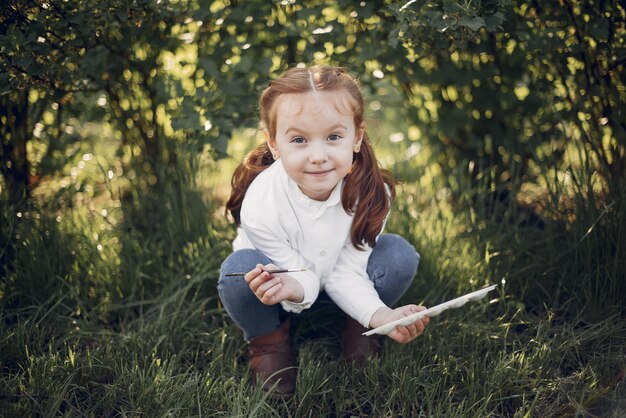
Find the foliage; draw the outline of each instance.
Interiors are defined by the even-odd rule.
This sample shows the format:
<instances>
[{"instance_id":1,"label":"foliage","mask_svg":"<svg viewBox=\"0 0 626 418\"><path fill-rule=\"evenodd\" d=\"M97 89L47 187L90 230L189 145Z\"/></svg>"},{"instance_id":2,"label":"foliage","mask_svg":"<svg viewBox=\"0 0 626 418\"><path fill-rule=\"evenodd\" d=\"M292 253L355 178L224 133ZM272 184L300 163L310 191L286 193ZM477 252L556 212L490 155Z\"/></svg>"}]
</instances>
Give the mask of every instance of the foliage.
<instances>
[{"instance_id":1,"label":"foliage","mask_svg":"<svg viewBox=\"0 0 626 418\"><path fill-rule=\"evenodd\" d=\"M589 2L563 7L557 2L528 3L505 0L474 2L353 2L169 2L162 5L148 1L128 3L108 2L9 2L3 15L0 39L2 97L3 177L13 201L30 191L41 177L60 167L71 143L77 141L76 124L89 119L111 124L129 174L135 173L138 187L154 187L172 174L168 168L209 147L213 156L222 157L234 129L254 125L257 93L272 75L300 62L332 62L353 68L376 95L389 92L379 79L390 80L405 93L407 116L414 121L414 137L432 144L435 159L457 187L469 173L470 182L484 182L498 192L519 190L521 183L540 183L544 166L567 169L564 155L580 142L583 157L600 175L600 188L620 193L624 151L624 7L613 2ZM28 142L40 143L39 159L29 155ZM184 143L185 154L179 157L174 143Z\"/></svg>"},{"instance_id":2,"label":"foliage","mask_svg":"<svg viewBox=\"0 0 626 418\"><path fill-rule=\"evenodd\" d=\"M39 178L54 173L46 170L57 166L47 160L60 158L54 151L59 150L61 159L66 155L64 147L76 140L76 124L92 117L115 123L123 128L121 137L132 144L133 138L144 139L152 138L158 129L155 125L157 102L154 98L156 89L149 72L155 67L155 57L162 49L171 47L175 39L169 35L174 13L168 7L158 7L150 1L136 3L80 1L60 2L28 2L12 1L4 7L0 37L2 61L2 114L3 174L12 202L27 197ZM37 141L45 151L41 161L34 161L27 144ZM115 98L113 112L103 112L103 107L111 101L103 97L97 100L96 92L106 92ZM142 144L146 155L154 154L158 139ZM145 120L151 110L151 123ZM130 93L130 102L124 93Z\"/></svg>"},{"instance_id":3,"label":"foliage","mask_svg":"<svg viewBox=\"0 0 626 418\"><path fill-rule=\"evenodd\" d=\"M539 183L546 167L566 171L573 160L563 156L574 149L582 150L581 160L573 164L587 164L602 176L599 187L616 197L622 192L626 147L625 66L626 10L617 2L531 2L488 1L467 3L469 10L453 2L409 2L393 11L400 24L395 33L408 51L411 64L397 67L396 77L402 83L408 100L415 106L416 124L435 150L436 157L443 170L461 177L467 173L475 181L483 181L494 189L519 189L519 183ZM444 34L438 37L435 30Z\"/></svg>"}]
</instances>

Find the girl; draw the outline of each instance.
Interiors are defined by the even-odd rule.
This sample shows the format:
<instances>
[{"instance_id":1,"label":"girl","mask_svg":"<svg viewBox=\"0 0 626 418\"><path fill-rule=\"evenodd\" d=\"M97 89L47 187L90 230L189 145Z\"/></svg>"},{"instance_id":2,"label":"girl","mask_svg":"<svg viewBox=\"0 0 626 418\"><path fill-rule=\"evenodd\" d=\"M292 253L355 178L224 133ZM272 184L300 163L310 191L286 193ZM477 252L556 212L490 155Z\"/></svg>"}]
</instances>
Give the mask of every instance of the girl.
<instances>
[{"instance_id":1,"label":"girl","mask_svg":"<svg viewBox=\"0 0 626 418\"><path fill-rule=\"evenodd\" d=\"M260 110L265 142L253 151L235 171L232 181L232 192L227 205L239 227L233 246L235 251L222 264L218 287L219 295L228 314L241 329L250 346L249 352L253 380L262 382L264 390L274 387L280 396L290 396L294 393L296 378L295 359L290 350L289 331L289 316L312 307L319 298L329 298L347 315L342 335L342 354L346 360L363 364L370 355L379 353L378 338L361 336L364 331L425 309L421 306L409 305L391 309L411 284L419 262L419 256L409 243L397 235L381 234L395 194L394 182L389 172L379 167L364 127L364 101L358 82L342 68L315 66L309 68L292 68L268 86L260 97ZM388 336L401 343L409 342L422 333L429 320L424 318L406 326L397 326ZM292 273L269 273L276 268L306 270ZM225 275L234 272L246 272L243 276L233 278Z\"/></svg>"}]
</instances>

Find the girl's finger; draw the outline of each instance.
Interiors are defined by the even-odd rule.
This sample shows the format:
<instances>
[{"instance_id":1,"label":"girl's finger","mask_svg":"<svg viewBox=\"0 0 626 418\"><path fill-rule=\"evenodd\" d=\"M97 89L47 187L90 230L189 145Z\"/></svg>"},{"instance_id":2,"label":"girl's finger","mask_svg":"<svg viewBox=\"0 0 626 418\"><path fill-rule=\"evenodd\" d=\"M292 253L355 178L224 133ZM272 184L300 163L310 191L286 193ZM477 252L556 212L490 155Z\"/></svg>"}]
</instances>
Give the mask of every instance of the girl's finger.
<instances>
[{"instance_id":1,"label":"girl's finger","mask_svg":"<svg viewBox=\"0 0 626 418\"><path fill-rule=\"evenodd\" d=\"M268 291L271 288L281 282L281 281L280 277L275 277L262 283L257 289L258 292L264 293Z\"/></svg>"},{"instance_id":2,"label":"girl's finger","mask_svg":"<svg viewBox=\"0 0 626 418\"><path fill-rule=\"evenodd\" d=\"M422 319L418 319L412 324L411 324L417 334L421 333L423 329L423 324L421 320Z\"/></svg>"},{"instance_id":3,"label":"girl's finger","mask_svg":"<svg viewBox=\"0 0 626 418\"><path fill-rule=\"evenodd\" d=\"M415 323L414 323L407 326L407 329L411 338L412 339L416 338L419 334L419 332L418 328Z\"/></svg>"},{"instance_id":4,"label":"girl's finger","mask_svg":"<svg viewBox=\"0 0 626 418\"><path fill-rule=\"evenodd\" d=\"M257 267L260 265L256 265L258 266L256 267L244 275L244 280L249 284L261 274L262 272L261 268Z\"/></svg>"},{"instance_id":5,"label":"girl's finger","mask_svg":"<svg viewBox=\"0 0 626 418\"><path fill-rule=\"evenodd\" d=\"M278 295L283 286L283 283L279 283L267 290L263 296L263 302L265 303L269 303L273 304L278 302L280 300L279 299Z\"/></svg>"},{"instance_id":6,"label":"girl's finger","mask_svg":"<svg viewBox=\"0 0 626 418\"><path fill-rule=\"evenodd\" d=\"M424 331L427 323L428 322L423 319L422 317L416 325L418 332L418 336L423 334Z\"/></svg>"},{"instance_id":7,"label":"girl's finger","mask_svg":"<svg viewBox=\"0 0 626 418\"><path fill-rule=\"evenodd\" d=\"M251 286L255 292L259 290L263 284L267 281L265 277L267 273L260 273L250 284Z\"/></svg>"},{"instance_id":8,"label":"girl's finger","mask_svg":"<svg viewBox=\"0 0 626 418\"><path fill-rule=\"evenodd\" d=\"M404 326L397 326L395 330L396 332L396 338L393 338L397 341L401 343L406 343L410 341L410 335L406 327Z\"/></svg>"},{"instance_id":9,"label":"girl's finger","mask_svg":"<svg viewBox=\"0 0 626 418\"><path fill-rule=\"evenodd\" d=\"M269 274L263 272L255 279L250 283L250 287L253 291L254 293L258 295L263 293L261 289L261 286L266 283L269 278Z\"/></svg>"}]
</instances>

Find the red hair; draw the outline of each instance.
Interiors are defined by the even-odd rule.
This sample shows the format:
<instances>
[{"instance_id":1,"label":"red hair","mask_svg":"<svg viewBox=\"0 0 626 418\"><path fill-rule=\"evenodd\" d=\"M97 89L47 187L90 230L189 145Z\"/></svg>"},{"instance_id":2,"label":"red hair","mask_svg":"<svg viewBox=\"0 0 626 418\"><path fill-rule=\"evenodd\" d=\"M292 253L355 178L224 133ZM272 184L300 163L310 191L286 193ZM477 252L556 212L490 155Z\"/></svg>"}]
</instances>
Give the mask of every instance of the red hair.
<instances>
[{"instance_id":1,"label":"red hair","mask_svg":"<svg viewBox=\"0 0 626 418\"><path fill-rule=\"evenodd\" d=\"M364 242L374 248L376 238L382 230L383 224L395 195L395 182L390 172L381 168L376 158L368 136L364 133L360 151L353 154L353 167L344 179L345 183L342 193L342 206L346 212L354 215L350 233L352 244L361 250ZM280 77L269 84L260 96L260 112L261 122L268 131L270 138L274 138L276 133L276 99L285 94L299 94L315 91L342 91L347 92L357 130L364 122L364 101L359 82L343 68L326 66L313 66L309 68L291 68ZM267 144L263 143L251 152L236 169L231 180L232 191L225 208L231 212L238 226L240 223L240 210L246 191L256 176L274 162L271 152Z\"/></svg>"}]
</instances>

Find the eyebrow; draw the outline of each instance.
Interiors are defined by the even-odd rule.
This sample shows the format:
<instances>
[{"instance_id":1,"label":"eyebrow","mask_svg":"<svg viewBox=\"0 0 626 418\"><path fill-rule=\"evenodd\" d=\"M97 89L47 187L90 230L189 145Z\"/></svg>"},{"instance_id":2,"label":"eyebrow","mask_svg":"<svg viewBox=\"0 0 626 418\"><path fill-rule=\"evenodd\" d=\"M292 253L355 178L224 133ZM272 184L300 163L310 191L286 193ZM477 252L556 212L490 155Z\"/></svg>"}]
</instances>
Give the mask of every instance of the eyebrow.
<instances>
[{"instance_id":1,"label":"eyebrow","mask_svg":"<svg viewBox=\"0 0 626 418\"><path fill-rule=\"evenodd\" d=\"M288 127L284 132L285 135L291 131L302 134L306 132L296 127ZM346 126L342 124L337 124L332 126L327 130L331 131L339 129L348 130L347 126Z\"/></svg>"}]
</instances>

